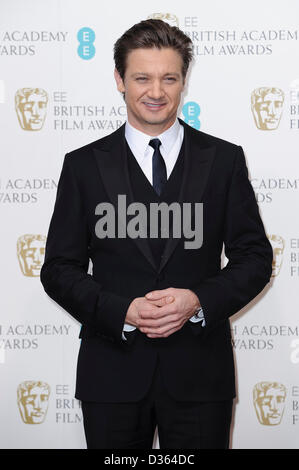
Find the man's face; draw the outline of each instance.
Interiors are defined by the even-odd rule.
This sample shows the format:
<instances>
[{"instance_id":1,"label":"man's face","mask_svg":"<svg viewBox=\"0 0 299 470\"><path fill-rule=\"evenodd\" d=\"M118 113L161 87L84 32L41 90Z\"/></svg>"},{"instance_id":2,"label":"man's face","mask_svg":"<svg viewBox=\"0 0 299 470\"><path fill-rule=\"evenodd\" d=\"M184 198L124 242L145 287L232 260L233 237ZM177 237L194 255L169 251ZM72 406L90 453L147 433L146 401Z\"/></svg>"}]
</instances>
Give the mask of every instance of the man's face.
<instances>
[{"instance_id":1,"label":"man's face","mask_svg":"<svg viewBox=\"0 0 299 470\"><path fill-rule=\"evenodd\" d=\"M127 107L128 120L134 127L143 132L153 135L157 135L171 126L175 121L179 104L184 86L184 81L182 73L182 59L178 52L170 48L156 49L157 48L147 49L139 48L128 53L124 81L115 69L115 77L119 91L125 94L125 99Z\"/></svg>"},{"instance_id":2,"label":"man's face","mask_svg":"<svg viewBox=\"0 0 299 470\"><path fill-rule=\"evenodd\" d=\"M283 102L283 97L273 93L269 93L264 96L263 101L256 103L256 109L257 113L259 122L259 126L261 129L270 130L277 128L281 117Z\"/></svg>"}]
</instances>

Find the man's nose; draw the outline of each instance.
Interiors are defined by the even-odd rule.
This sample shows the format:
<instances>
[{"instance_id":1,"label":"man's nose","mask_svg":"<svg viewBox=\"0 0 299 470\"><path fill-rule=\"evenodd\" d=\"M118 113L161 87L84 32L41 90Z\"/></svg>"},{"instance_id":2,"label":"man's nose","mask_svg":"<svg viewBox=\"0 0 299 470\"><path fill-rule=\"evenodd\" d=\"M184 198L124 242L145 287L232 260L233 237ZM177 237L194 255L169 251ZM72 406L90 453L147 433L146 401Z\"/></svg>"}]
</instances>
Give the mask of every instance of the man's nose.
<instances>
[{"instance_id":1,"label":"man's nose","mask_svg":"<svg viewBox=\"0 0 299 470\"><path fill-rule=\"evenodd\" d=\"M151 98L156 99L156 100L162 97L164 93L162 84L161 84L160 80L157 80L152 83L151 87L148 92L148 96Z\"/></svg>"}]
</instances>

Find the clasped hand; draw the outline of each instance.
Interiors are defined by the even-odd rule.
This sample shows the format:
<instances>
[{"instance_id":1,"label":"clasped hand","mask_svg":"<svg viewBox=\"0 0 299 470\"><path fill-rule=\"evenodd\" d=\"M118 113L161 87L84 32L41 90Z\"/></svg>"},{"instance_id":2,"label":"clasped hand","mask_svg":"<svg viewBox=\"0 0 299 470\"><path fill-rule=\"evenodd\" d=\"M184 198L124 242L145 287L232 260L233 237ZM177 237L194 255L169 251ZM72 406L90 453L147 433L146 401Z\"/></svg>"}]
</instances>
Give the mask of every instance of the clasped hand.
<instances>
[{"instance_id":1,"label":"clasped hand","mask_svg":"<svg viewBox=\"0 0 299 470\"><path fill-rule=\"evenodd\" d=\"M127 312L125 322L135 326L142 332L151 338L158 338L167 337L180 329L189 318L193 316L196 309L200 304L198 297L194 292L188 289L174 288L171 287L166 289L152 291L148 293L143 297L135 298L131 303Z\"/></svg>"}]
</instances>

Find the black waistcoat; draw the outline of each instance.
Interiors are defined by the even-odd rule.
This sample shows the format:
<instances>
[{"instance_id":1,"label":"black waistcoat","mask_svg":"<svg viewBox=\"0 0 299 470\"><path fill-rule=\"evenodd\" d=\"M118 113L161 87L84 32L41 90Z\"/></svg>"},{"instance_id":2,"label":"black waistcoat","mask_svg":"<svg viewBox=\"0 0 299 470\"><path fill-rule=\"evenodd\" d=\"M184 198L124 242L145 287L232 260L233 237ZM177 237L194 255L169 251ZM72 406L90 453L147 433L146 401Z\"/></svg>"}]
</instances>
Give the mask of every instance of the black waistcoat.
<instances>
[{"instance_id":1,"label":"black waistcoat","mask_svg":"<svg viewBox=\"0 0 299 470\"><path fill-rule=\"evenodd\" d=\"M161 238L161 221L159 216L158 225L158 238L152 238L149 236L150 212L150 203L158 203L165 202L168 204L178 201L184 166L184 143L183 143L175 165L160 196L155 191L153 187L143 172L127 143L127 157L129 174L134 200L136 202L141 202L146 206L147 212L147 217L148 239L151 250L157 266L159 267L162 254L164 250L167 238ZM170 210L169 225L169 236L172 237L172 213Z\"/></svg>"}]
</instances>

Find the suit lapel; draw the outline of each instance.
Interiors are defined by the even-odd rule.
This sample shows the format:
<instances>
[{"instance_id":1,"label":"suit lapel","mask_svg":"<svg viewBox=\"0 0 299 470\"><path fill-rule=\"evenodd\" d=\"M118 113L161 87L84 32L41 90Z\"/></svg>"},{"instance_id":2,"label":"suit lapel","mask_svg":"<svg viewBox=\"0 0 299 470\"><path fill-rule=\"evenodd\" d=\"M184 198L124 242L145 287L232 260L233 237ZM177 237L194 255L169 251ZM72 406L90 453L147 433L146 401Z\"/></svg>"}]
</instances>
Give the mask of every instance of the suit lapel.
<instances>
[{"instance_id":1,"label":"suit lapel","mask_svg":"<svg viewBox=\"0 0 299 470\"><path fill-rule=\"evenodd\" d=\"M215 153L215 147L202 148L200 145L198 135L194 139L194 130L180 119L179 120L184 127L184 155L184 168L178 201L181 205L183 202L201 202L202 198L209 176ZM159 268L159 272L163 269L179 242L180 238L169 238L166 243L164 251ZM191 218L194 213L194 204L192 203L191 208Z\"/></svg>"},{"instance_id":2,"label":"suit lapel","mask_svg":"<svg viewBox=\"0 0 299 470\"><path fill-rule=\"evenodd\" d=\"M116 220L120 219L124 227L126 227L127 222L123 215L122 211L118 211L118 195L126 195L126 206L128 206L135 201L134 200L128 172L127 155L124 132L125 126L123 125L117 132L110 148L102 149L98 149L94 148L94 153L99 171L106 191L115 208ZM156 271L156 264L151 251L147 238L130 238L137 246L141 252Z\"/></svg>"},{"instance_id":3,"label":"suit lapel","mask_svg":"<svg viewBox=\"0 0 299 470\"><path fill-rule=\"evenodd\" d=\"M118 204L118 195L126 195L126 206L134 202L128 171L127 156L125 138L125 124L113 134L107 138L106 145L99 148L94 148L94 154L103 184L108 195L115 208L116 214L116 221L118 217L126 228L126 218L122 217L122 212L117 210ZM209 176L215 152L215 147L201 148L199 135L194 135L196 131L179 119L180 123L184 126L184 150L185 154L184 167L178 201L180 204L184 202L201 202L202 198ZM143 255L157 272L157 267L150 248L147 238L131 238ZM165 248L158 271L160 273L168 261L181 238L169 238L166 243ZM192 204L191 216L194 212L194 204Z\"/></svg>"}]
</instances>

